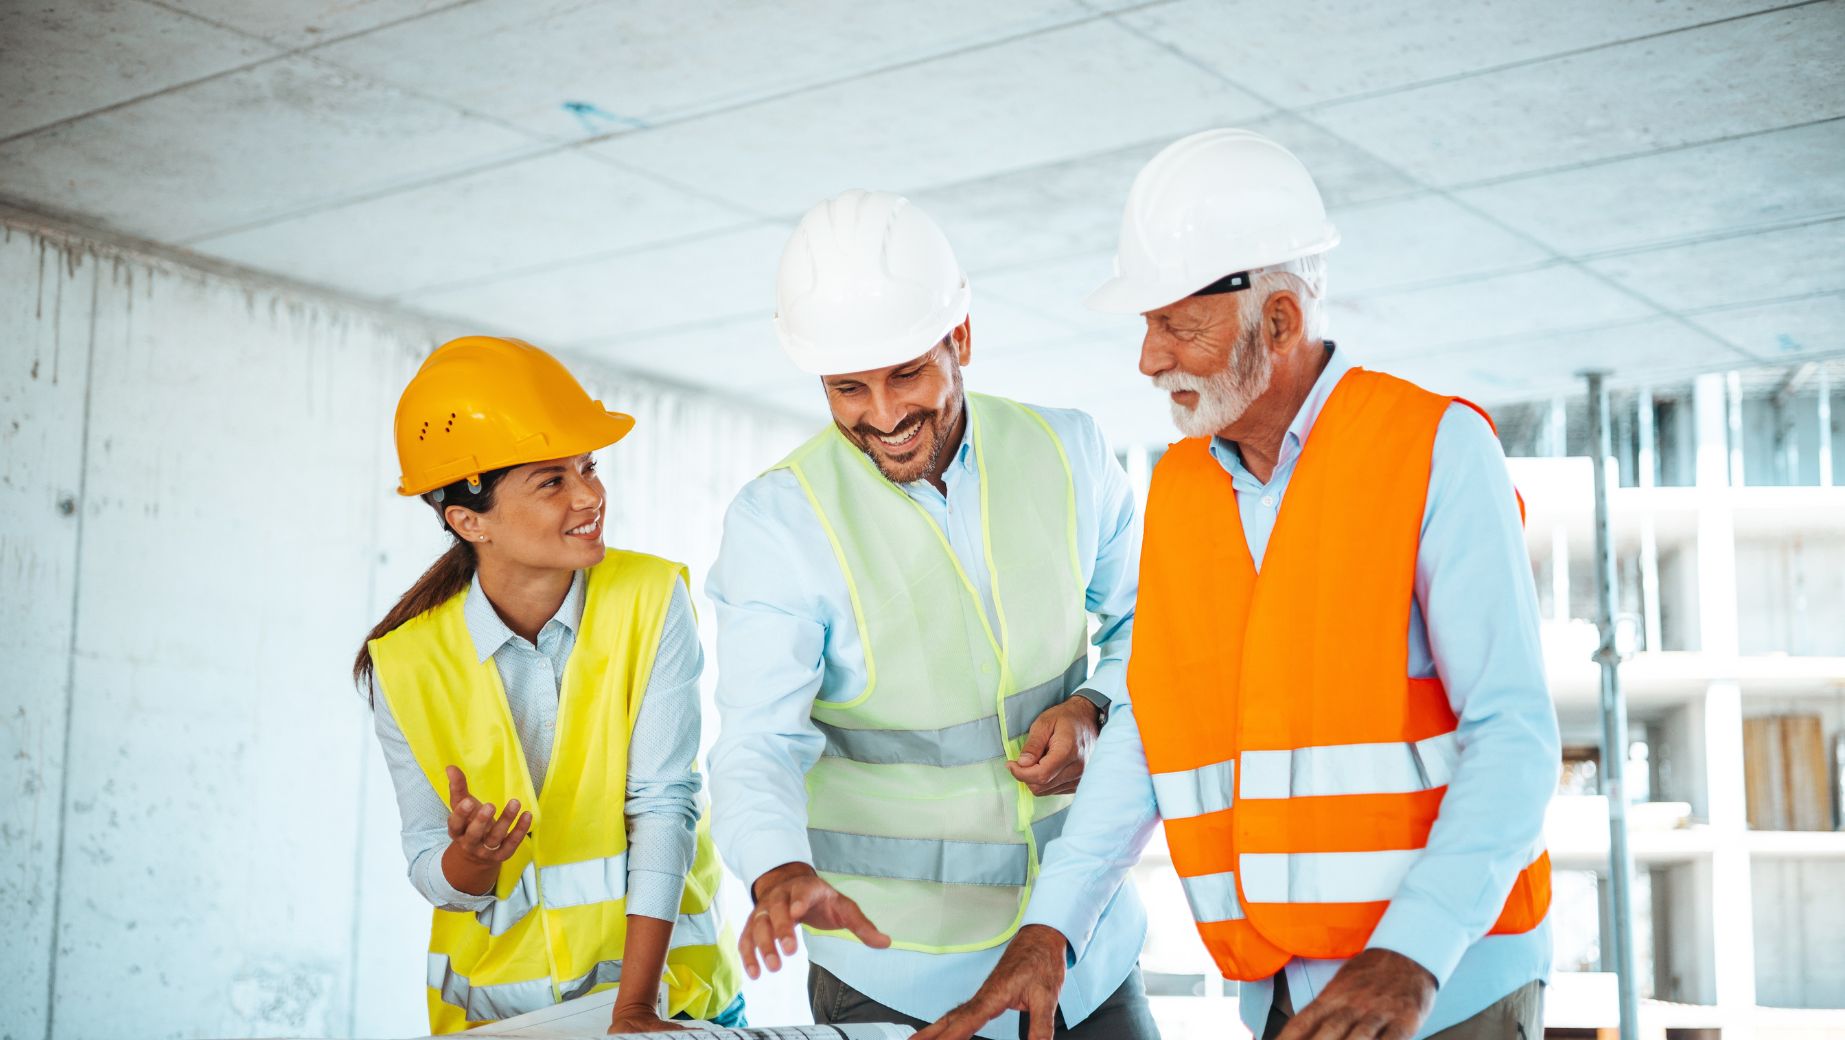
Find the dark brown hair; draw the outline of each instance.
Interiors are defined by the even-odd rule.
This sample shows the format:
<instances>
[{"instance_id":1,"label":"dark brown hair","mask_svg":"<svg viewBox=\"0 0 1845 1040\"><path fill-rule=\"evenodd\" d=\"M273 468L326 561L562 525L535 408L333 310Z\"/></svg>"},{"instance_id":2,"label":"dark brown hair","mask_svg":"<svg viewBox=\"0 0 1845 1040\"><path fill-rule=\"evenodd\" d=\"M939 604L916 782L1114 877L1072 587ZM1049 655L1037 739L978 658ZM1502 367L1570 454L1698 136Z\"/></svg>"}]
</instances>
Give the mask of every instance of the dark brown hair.
<instances>
[{"instance_id":1,"label":"dark brown hair","mask_svg":"<svg viewBox=\"0 0 1845 1040\"><path fill-rule=\"evenodd\" d=\"M480 473L477 488L464 479L421 496L435 511L454 543L426 570L367 635L356 656L352 673L355 685L366 687L374 672L370 642L393 631L408 621L440 605L469 587L477 568L475 548L450 528L444 515L447 506L458 505L479 513L491 511L496 484L512 469L508 467Z\"/></svg>"}]
</instances>

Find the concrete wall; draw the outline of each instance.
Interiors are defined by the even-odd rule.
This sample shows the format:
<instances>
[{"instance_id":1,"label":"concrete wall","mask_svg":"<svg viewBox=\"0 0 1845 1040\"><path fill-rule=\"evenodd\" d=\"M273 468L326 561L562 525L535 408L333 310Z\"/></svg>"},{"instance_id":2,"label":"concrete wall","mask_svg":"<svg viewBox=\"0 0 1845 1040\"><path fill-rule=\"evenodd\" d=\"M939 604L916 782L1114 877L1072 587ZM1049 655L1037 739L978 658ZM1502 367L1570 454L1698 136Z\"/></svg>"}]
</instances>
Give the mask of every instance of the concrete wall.
<instances>
[{"instance_id":1,"label":"concrete wall","mask_svg":"<svg viewBox=\"0 0 1845 1040\"><path fill-rule=\"evenodd\" d=\"M346 678L357 640L443 544L425 506L396 499L388 423L397 392L440 333L423 325L295 290L0 223L0 661L0 762L0 900L11 926L0 956L0 1038L410 1035L422 1031L421 961L428 911L404 880L395 808L367 717ZM723 401L643 384L581 365L593 390L641 419L635 435L604 458L612 502L611 542L685 558L701 576L714 552L722 507L740 483L794 442L801 424Z\"/></svg>"}]
</instances>

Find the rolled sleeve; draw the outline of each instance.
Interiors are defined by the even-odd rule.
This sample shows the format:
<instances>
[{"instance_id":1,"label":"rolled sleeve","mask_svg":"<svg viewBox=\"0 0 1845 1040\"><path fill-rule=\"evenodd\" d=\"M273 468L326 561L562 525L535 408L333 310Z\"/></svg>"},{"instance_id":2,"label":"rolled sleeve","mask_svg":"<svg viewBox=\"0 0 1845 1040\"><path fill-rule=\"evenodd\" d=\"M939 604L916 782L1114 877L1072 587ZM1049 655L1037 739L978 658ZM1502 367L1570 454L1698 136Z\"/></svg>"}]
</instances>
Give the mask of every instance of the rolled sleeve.
<instances>
[{"instance_id":1,"label":"rolled sleeve","mask_svg":"<svg viewBox=\"0 0 1845 1040\"><path fill-rule=\"evenodd\" d=\"M1426 844L1368 943L1410 956L1444 984L1467 949L1490 931L1518 875L1540 844L1545 809L1556 787L1560 750L1556 716L1544 673L1536 598L1515 495L1499 444L1478 414L1458 404L1444 418L1437 437L1416 576L1416 600L1426 621L1432 659L1456 715L1459 759Z\"/></svg>"},{"instance_id":2,"label":"rolled sleeve","mask_svg":"<svg viewBox=\"0 0 1845 1040\"><path fill-rule=\"evenodd\" d=\"M1109 449L1099 426L1087 415L1076 413L1083 423L1073 464L1082 465L1091 485L1091 509L1095 518L1094 544L1087 547L1093 561L1085 591L1085 607L1098 618L1093 642L1099 651L1098 662L1084 686L1110 702L1125 700L1127 663L1129 658L1138 584L1141 530L1132 490L1122 466Z\"/></svg>"},{"instance_id":3,"label":"rolled sleeve","mask_svg":"<svg viewBox=\"0 0 1845 1040\"><path fill-rule=\"evenodd\" d=\"M788 580L789 561L800 557L785 528L762 509L756 497L771 492L773 473L748 485L727 513L720 553L706 584L715 606L719 671L716 695L722 729L711 753L714 840L729 867L750 887L766 872L789 862L812 862L807 830L805 777L824 749L824 738L809 717L823 677L826 630L818 604L801 598L815 594Z\"/></svg>"},{"instance_id":4,"label":"rolled sleeve","mask_svg":"<svg viewBox=\"0 0 1845 1040\"><path fill-rule=\"evenodd\" d=\"M1148 841L1157 820L1152 784L1131 703L1124 698L1117 703L1095 746L1060 837L1048 846L1042 871L1036 883L1022 923L1048 925L1066 936L1072 961L1083 958L1103 912Z\"/></svg>"},{"instance_id":5,"label":"rolled sleeve","mask_svg":"<svg viewBox=\"0 0 1845 1040\"><path fill-rule=\"evenodd\" d=\"M440 862L451 842L447 828L449 811L441 793L434 789L416 759L405 736L395 718L374 674L368 699L373 711L374 728L392 781L400 811L401 827L400 838L407 865L408 878L413 888L437 909L471 913L491 905L492 894L478 895L460 892L447 881Z\"/></svg>"},{"instance_id":6,"label":"rolled sleeve","mask_svg":"<svg viewBox=\"0 0 1845 1040\"><path fill-rule=\"evenodd\" d=\"M683 885L694 861L701 781L695 767L701 728L698 688L704 660L686 587L678 583L670 601L654 663L630 741L624 812L629 850L627 912L670 921L677 916Z\"/></svg>"}]
</instances>

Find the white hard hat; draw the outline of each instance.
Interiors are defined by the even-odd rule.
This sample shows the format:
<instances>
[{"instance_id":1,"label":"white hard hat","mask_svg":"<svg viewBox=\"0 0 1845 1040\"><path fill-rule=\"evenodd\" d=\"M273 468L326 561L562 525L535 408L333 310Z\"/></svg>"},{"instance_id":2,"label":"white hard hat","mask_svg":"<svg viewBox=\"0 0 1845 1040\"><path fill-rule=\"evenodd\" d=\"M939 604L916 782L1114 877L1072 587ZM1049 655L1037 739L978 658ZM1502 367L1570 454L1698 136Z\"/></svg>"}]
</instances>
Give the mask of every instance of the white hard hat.
<instances>
[{"instance_id":1,"label":"white hard hat","mask_svg":"<svg viewBox=\"0 0 1845 1040\"><path fill-rule=\"evenodd\" d=\"M1141 313L1163 307L1231 275L1327 251L1339 243L1339 233L1327 219L1320 195L1308 171L1290 151L1262 135L1241 129L1215 129L1187 136L1166 147L1141 170L1129 191L1112 277L1088 296L1088 306L1099 311Z\"/></svg>"},{"instance_id":2,"label":"white hard hat","mask_svg":"<svg viewBox=\"0 0 1845 1040\"><path fill-rule=\"evenodd\" d=\"M798 367L817 376L854 372L898 364L921 356L969 316L970 285L940 227L907 199L891 193L851 190L820 203L805 214L783 250L777 279L774 324L783 348Z\"/></svg>"}]
</instances>

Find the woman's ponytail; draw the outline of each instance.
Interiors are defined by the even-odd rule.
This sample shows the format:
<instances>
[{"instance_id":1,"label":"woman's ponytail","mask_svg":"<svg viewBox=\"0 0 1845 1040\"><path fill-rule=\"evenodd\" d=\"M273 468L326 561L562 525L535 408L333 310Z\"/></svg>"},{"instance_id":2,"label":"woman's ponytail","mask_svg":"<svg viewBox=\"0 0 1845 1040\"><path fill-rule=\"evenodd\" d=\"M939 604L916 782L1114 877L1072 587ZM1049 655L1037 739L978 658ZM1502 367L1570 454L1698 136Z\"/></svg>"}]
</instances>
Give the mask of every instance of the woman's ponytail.
<instances>
[{"instance_id":1,"label":"woman's ponytail","mask_svg":"<svg viewBox=\"0 0 1845 1040\"><path fill-rule=\"evenodd\" d=\"M477 569L477 559L474 546L457 536L444 519L443 524L455 541L417 580L367 635L356 656L352 673L355 684L365 688L375 672L369 643L397 629L408 621L444 603L470 586ZM466 480L456 482L422 497L442 516L449 505L458 505L481 514L492 510L494 485L509 471L511 467L480 473L476 484Z\"/></svg>"}]
</instances>

